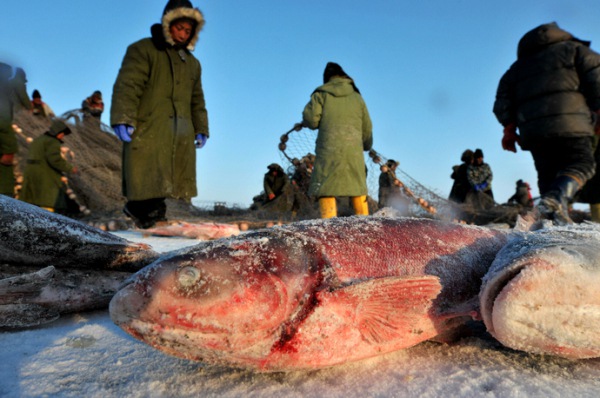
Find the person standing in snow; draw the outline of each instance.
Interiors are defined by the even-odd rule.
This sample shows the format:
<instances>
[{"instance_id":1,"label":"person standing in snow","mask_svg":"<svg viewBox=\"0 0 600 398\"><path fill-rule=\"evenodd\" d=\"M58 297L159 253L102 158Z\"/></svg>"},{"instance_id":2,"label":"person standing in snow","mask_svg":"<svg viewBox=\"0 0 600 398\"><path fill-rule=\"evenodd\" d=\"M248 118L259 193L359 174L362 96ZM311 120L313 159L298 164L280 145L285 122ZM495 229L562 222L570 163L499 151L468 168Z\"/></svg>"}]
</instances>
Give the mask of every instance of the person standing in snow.
<instances>
[{"instance_id":1,"label":"person standing in snow","mask_svg":"<svg viewBox=\"0 0 600 398\"><path fill-rule=\"evenodd\" d=\"M304 108L302 122L295 125L295 130L299 131L304 127L318 130L315 154L316 158L309 188L309 195L318 199L322 218L337 217L336 196L350 196L355 214L360 215L368 215L366 173L363 152L371 149L373 140L372 135L372 123L365 103L353 80L344 71L340 65L330 62L326 66L323 78L323 85L315 89L308 104Z\"/></svg>"},{"instance_id":2,"label":"person standing in snow","mask_svg":"<svg viewBox=\"0 0 600 398\"><path fill-rule=\"evenodd\" d=\"M454 181L449 195L449 199L458 203L464 203L467 195L471 188L467 175L468 168L473 162L473 150L467 149L462 153L461 158L462 163L459 165L453 166L453 170L451 177Z\"/></svg>"},{"instance_id":3,"label":"person standing in snow","mask_svg":"<svg viewBox=\"0 0 600 398\"><path fill-rule=\"evenodd\" d=\"M590 49L590 42L579 40L553 22L539 26L526 33L519 41L517 59L500 79L493 110L499 122L504 126L503 149L515 152L517 142L523 150L531 151L538 176L538 185L541 198L537 207L541 215L559 224L573 223L567 210L576 193L595 174L595 164L591 138L600 131L597 121L600 111L600 55Z\"/></svg>"},{"instance_id":4,"label":"person standing in snow","mask_svg":"<svg viewBox=\"0 0 600 398\"><path fill-rule=\"evenodd\" d=\"M492 207L495 203L492 188L491 186L493 175L490 165L485 163L483 153L481 149L476 149L473 156L473 163L467 167L467 178L470 186L470 190L467 195L466 202L467 203L476 209L486 209Z\"/></svg>"},{"instance_id":5,"label":"person standing in snow","mask_svg":"<svg viewBox=\"0 0 600 398\"><path fill-rule=\"evenodd\" d=\"M132 219L139 228L151 228L157 221L166 220L166 198L182 199L188 201L197 194L196 179L196 159L195 148L202 148L209 136L208 120L201 80L201 64L192 54L204 23L203 14L187 0L170 0L164 9L161 24L152 25L150 38L146 38L132 44L128 48L113 89L111 112L111 124L116 134L123 142L123 194L128 199L123 212Z\"/></svg>"},{"instance_id":6,"label":"person standing in snow","mask_svg":"<svg viewBox=\"0 0 600 398\"><path fill-rule=\"evenodd\" d=\"M20 68L14 68L9 65L4 63L0 63L0 194L12 197L14 197L14 188L15 184L14 169L14 156L18 151L18 144L16 136L12 126L14 109L14 105L20 105L27 109L31 109L31 103L27 94L26 83L27 82L24 70Z\"/></svg>"},{"instance_id":7,"label":"person standing in snow","mask_svg":"<svg viewBox=\"0 0 600 398\"><path fill-rule=\"evenodd\" d=\"M30 146L26 165L23 176L23 185L19 199L38 206L52 212L61 212L67 209L66 186L62 180L63 174L76 172L75 167L62 157L61 146L65 136L71 134L70 128L61 120L55 118L48 131L34 139Z\"/></svg>"}]
</instances>

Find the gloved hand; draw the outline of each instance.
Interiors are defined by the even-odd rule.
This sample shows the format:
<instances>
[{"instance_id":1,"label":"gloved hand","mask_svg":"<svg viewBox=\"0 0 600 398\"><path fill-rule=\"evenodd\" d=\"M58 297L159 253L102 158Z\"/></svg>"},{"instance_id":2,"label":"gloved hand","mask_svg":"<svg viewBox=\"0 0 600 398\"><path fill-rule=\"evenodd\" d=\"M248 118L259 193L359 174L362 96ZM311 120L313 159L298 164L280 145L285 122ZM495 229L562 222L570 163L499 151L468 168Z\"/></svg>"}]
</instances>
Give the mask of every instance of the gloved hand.
<instances>
[{"instance_id":1,"label":"gloved hand","mask_svg":"<svg viewBox=\"0 0 600 398\"><path fill-rule=\"evenodd\" d=\"M516 124L510 123L504 127L504 134L502 140L502 149L513 152L517 152L515 143L520 143L519 137L516 132Z\"/></svg>"},{"instance_id":2,"label":"gloved hand","mask_svg":"<svg viewBox=\"0 0 600 398\"><path fill-rule=\"evenodd\" d=\"M124 142L131 142L131 137L134 131L134 127L131 126L126 124L118 124L112 126L115 133L120 140Z\"/></svg>"},{"instance_id":3,"label":"gloved hand","mask_svg":"<svg viewBox=\"0 0 600 398\"><path fill-rule=\"evenodd\" d=\"M203 133L199 133L197 134L196 135L195 142L196 148L202 148L206 143L208 137L204 134Z\"/></svg>"},{"instance_id":4,"label":"gloved hand","mask_svg":"<svg viewBox=\"0 0 600 398\"><path fill-rule=\"evenodd\" d=\"M273 193L269 193L268 195L268 199L271 200L273 200L275 198L275 194Z\"/></svg>"},{"instance_id":5,"label":"gloved hand","mask_svg":"<svg viewBox=\"0 0 600 398\"><path fill-rule=\"evenodd\" d=\"M13 166L14 154L3 154L0 158L0 164L4 165L5 166Z\"/></svg>"},{"instance_id":6,"label":"gloved hand","mask_svg":"<svg viewBox=\"0 0 600 398\"><path fill-rule=\"evenodd\" d=\"M487 182L483 182L479 184L476 184L474 187L474 188L476 192L484 191L488 186L488 184Z\"/></svg>"}]
</instances>

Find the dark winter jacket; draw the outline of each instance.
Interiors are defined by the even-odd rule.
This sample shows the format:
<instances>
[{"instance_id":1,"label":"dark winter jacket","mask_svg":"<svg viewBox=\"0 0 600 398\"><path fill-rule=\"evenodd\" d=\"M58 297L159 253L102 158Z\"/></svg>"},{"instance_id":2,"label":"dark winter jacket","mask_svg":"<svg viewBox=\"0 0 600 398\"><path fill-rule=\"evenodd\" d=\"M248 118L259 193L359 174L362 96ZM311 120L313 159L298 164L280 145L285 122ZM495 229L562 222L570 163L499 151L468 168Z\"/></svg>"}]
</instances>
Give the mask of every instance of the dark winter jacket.
<instances>
[{"instance_id":1,"label":"dark winter jacket","mask_svg":"<svg viewBox=\"0 0 600 398\"><path fill-rule=\"evenodd\" d=\"M207 114L201 80L201 64L191 53L204 22L202 15L198 9L181 7L166 12L162 20L162 25L156 24L151 29L152 37L140 40L128 48L113 89L111 112L111 125L124 124L135 127L131 142L123 144L123 192L128 200L142 200L167 197L189 199L197 195L196 180L196 157L194 140L197 133L209 134ZM182 17L193 18L196 22L196 29L186 48L177 48L169 34L169 23Z\"/></svg>"},{"instance_id":2,"label":"dark winter jacket","mask_svg":"<svg viewBox=\"0 0 600 398\"><path fill-rule=\"evenodd\" d=\"M471 188L471 186L468 179L467 172L469 165L468 163L463 163L460 165L454 166L453 171L451 177L454 181L449 197L449 199L458 203L464 203L466 198L467 194Z\"/></svg>"},{"instance_id":3,"label":"dark winter jacket","mask_svg":"<svg viewBox=\"0 0 600 398\"><path fill-rule=\"evenodd\" d=\"M289 179L281 166L277 166L277 167L269 170L269 172L265 173L263 180L263 185L266 197L266 201L270 193L277 197L283 194L289 183ZM273 175L274 170L277 174Z\"/></svg>"},{"instance_id":4,"label":"dark winter jacket","mask_svg":"<svg viewBox=\"0 0 600 398\"><path fill-rule=\"evenodd\" d=\"M518 47L518 59L503 76L500 81L493 110L499 122L505 126L514 122L518 127L520 135L520 144L523 149L528 149L535 140L551 137L577 137L594 135L591 112L600 109L600 55L589 48L589 42L584 42L575 38L569 33L561 29L554 23L538 26L523 36Z\"/></svg>"},{"instance_id":5,"label":"dark winter jacket","mask_svg":"<svg viewBox=\"0 0 600 398\"><path fill-rule=\"evenodd\" d=\"M371 149L372 143L372 123L365 103L361 95L354 90L352 80L344 77L334 77L314 91L309 102L303 112L303 124L309 128L319 130L316 143L316 158L309 189L309 194L315 198L337 196L358 196L367 195L366 174L363 151Z\"/></svg>"},{"instance_id":6,"label":"dark winter jacket","mask_svg":"<svg viewBox=\"0 0 600 398\"><path fill-rule=\"evenodd\" d=\"M26 202L43 207L53 208L59 210L66 208L65 191L65 186L61 179L64 173L70 173L74 167L61 156L61 141L50 133L46 133L34 139L30 146L27 161L24 171L23 186L20 195L20 199Z\"/></svg>"}]
</instances>

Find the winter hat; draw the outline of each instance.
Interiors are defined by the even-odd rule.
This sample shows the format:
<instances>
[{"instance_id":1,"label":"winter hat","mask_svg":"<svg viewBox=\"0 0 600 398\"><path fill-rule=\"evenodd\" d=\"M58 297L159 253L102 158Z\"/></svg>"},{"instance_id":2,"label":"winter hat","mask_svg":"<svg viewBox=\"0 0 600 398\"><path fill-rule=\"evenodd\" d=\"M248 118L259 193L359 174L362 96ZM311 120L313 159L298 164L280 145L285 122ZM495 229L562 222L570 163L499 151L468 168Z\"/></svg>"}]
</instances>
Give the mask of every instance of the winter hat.
<instances>
[{"instance_id":1,"label":"winter hat","mask_svg":"<svg viewBox=\"0 0 600 398\"><path fill-rule=\"evenodd\" d=\"M39 99L37 98L41 99L41 95L39 91L36 89L35 89L32 94L32 98L35 99Z\"/></svg>"},{"instance_id":2,"label":"winter hat","mask_svg":"<svg viewBox=\"0 0 600 398\"><path fill-rule=\"evenodd\" d=\"M326 84L334 76L338 76L347 78L351 80L352 88L353 86L354 91L360 94L359 90L354 83L353 79L348 75L346 73L339 64L332 62L328 62L324 71L323 78L323 83Z\"/></svg>"},{"instance_id":3,"label":"winter hat","mask_svg":"<svg viewBox=\"0 0 600 398\"><path fill-rule=\"evenodd\" d=\"M397 167L399 164L400 163L392 159L389 159L386 163L386 165L390 168Z\"/></svg>"},{"instance_id":4,"label":"winter hat","mask_svg":"<svg viewBox=\"0 0 600 398\"><path fill-rule=\"evenodd\" d=\"M188 0L169 0L163 12L162 23L163 34L167 43L173 46L176 45L170 34L170 27L173 22L180 19L188 19L194 22L194 31L191 36L186 48L190 51L193 51L201 30L205 23L203 15L199 9L193 7L192 3Z\"/></svg>"},{"instance_id":5,"label":"winter hat","mask_svg":"<svg viewBox=\"0 0 600 398\"><path fill-rule=\"evenodd\" d=\"M62 120L58 119L54 119L51 124L48 134L54 137L63 132L66 135L72 134L70 129Z\"/></svg>"},{"instance_id":6,"label":"winter hat","mask_svg":"<svg viewBox=\"0 0 600 398\"><path fill-rule=\"evenodd\" d=\"M348 76L339 64L332 62L328 62L324 71L323 77L323 81L324 85L326 83L334 76L348 77Z\"/></svg>"},{"instance_id":7,"label":"winter hat","mask_svg":"<svg viewBox=\"0 0 600 398\"><path fill-rule=\"evenodd\" d=\"M469 162L473 159L474 155L473 151L469 149L468 149L464 151L461 156L461 161L464 162Z\"/></svg>"},{"instance_id":8,"label":"winter hat","mask_svg":"<svg viewBox=\"0 0 600 398\"><path fill-rule=\"evenodd\" d=\"M95 96L99 98L102 98L102 94L101 91L97 90L93 92L92 96Z\"/></svg>"},{"instance_id":9,"label":"winter hat","mask_svg":"<svg viewBox=\"0 0 600 398\"><path fill-rule=\"evenodd\" d=\"M484 157L483 153L481 149L476 149L474 153L474 157L475 159L479 158L483 158Z\"/></svg>"}]
</instances>

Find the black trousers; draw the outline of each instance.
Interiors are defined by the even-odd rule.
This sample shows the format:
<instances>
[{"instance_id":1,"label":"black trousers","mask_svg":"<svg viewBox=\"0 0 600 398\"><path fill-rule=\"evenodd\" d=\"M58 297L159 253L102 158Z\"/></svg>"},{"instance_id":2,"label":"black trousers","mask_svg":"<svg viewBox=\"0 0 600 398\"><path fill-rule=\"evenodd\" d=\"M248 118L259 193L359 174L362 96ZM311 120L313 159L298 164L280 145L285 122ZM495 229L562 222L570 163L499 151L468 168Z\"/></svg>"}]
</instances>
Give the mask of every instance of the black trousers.
<instances>
[{"instance_id":1,"label":"black trousers","mask_svg":"<svg viewBox=\"0 0 600 398\"><path fill-rule=\"evenodd\" d=\"M149 222L166 221L166 207L165 198L154 198L152 199L137 201L128 201L126 204L127 210L137 218L144 223Z\"/></svg>"},{"instance_id":2,"label":"black trousers","mask_svg":"<svg viewBox=\"0 0 600 398\"><path fill-rule=\"evenodd\" d=\"M596 166L592 146L592 137L574 137L564 138L543 139L530 145L530 150L532 154L538 176L538 186L541 196L549 191L555 179L561 176L568 176L575 177L583 186L595 173Z\"/></svg>"}]
</instances>

